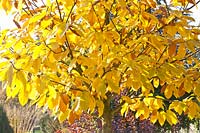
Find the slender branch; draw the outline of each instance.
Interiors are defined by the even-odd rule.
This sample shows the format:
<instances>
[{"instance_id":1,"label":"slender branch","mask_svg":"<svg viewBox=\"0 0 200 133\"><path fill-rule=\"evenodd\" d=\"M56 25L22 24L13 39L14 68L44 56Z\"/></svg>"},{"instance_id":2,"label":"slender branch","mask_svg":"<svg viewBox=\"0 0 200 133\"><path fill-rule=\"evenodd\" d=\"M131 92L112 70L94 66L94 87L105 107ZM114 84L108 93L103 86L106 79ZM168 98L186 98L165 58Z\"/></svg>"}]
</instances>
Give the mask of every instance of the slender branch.
<instances>
[{"instance_id":1,"label":"slender branch","mask_svg":"<svg viewBox=\"0 0 200 133\"><path fill-rule=\"evenodd\" d=\"M117 1L113 0L113 2L109 10L104 7L105 12L106 10L105 15L105 20L103 25L102 28L107 24L108 21L109 23L110 16L109 15L111 14L109 14L111 11L113 7L115 2ZM107 21L107 19L108 19L108 20Z\"/></svg>"},{"instance_id":2,"label":"slender branch","mask_svg":"<svg viewBox=\"0 0 200 133\"><path fill-rule=\"evenodd\" d=\"M28 9L29 13L33 16L33 15L26 1L24 1L27 9Z\"/></svg>"},{"instance_id":3,"label":"slender branch","mask_svg":"<svg viewBox=\"0 0 200 133\"><path fill-rule=\"evenodd\" d=\"M74 55L73 57L73 53L69 44L68 38L67 37L65 33L65 41L66 39L65 44L69 50L70 58L73 59Z\"/></svg>"},{"instance_id":4,"label":"slender branch","mask_svg":"<svg viewBox=\"0 0 200 133\"><path fill-rule=\"evenodd\" d=\"M34 15L32 13L29 14L26 10L25 8L22 8L23 11L26 12L27 15L30 15L31 14L32 17Z\"/></svg>"},{"instance_id":5,"label":"slender branch","mask_svg":"<svg viewBox=\"0 0 200 133\"><path fill-rule=\"evenodd\" d=\"M199 49L193 53L190 54L186 57L178 61L182 61L187 59L199 52L200 52L200 49Z\"/></svg>"},{"instance_id":6,"label":"slender branch","mask_svg":"<svg viewBox=\"0 0 200 133\"><path fill-rule=\"evenodd\" d=\"M10 62L11 64L14 69L18 71L22 70L23 69L16 68L13 62L11 60Z\"/></svg>"},{"instance_id":7,"label":"slender branch","mask_svg":"<svg viewBox=\"0 0 200 133\"><path fill-rule=\"evenodd\" d=\"M39 8L35 2L34 0L31 1L29 0L28 1L33 4L36 8Z\"/></svg>"},{"instance_id":8,"label":"slender branch","mask_svg":"<svg viewBox=\"0 0 200 133\"><path fill-rule=\"evenodd\" d=\"M166 51L167 49L167 45L165 48L158 59L157 61L158 63Z\"/></svg>"},{"instance_id":9,"label":"slender branch","mask_svg":"<svg viewBox=\"0 0 200 133\"><path fill-rule=\"evenodd\" d=\"M117 28L112 19L110 19L112 23L113 24L116 31L120 34L120 32Z\"/></svg>"},{"instance_id":10,"label":"slender branch","mask_svg":"<svg viewBox=\"0 0 200 133\"><path fill-rule=\"evenodd\" d=\"M120 111L121 108L125 102L126 101L122 101L117 107L112 110L111 114L114 114Z\"/></svg>"},{"instance_id":11,"label":"slender branch","mask_svg":"<svg viewBox=\"0 0 200 133\"><path fill-rule=\"evenodd\" d=\"M177 61L182 61L186 60L192 56L193 56L197 53L200 52L200 50L199 48L196 52L188 54L187 57L183 58L179 60L174 60L169 63L173 63Z\"/></svg>"},{"instance_id":12,"label":"slender branch","mask_svg":"<svg viewBox=\"0 0 200 133\"><path fill-rule=\"evenodd\" d=\"M167 10L167 14L169 17L170 13L169 10L171 9L169 7L166 0L164 0L165 5Z\"/></svg>"},{"instance_id":13,"label":"slender branch","mask_svg":"<svg viewBox=\"0 0 200 133\"><path fill-rule=\"evenodd\" d=\"M46 41L43 41L45 45L49 50L55 54L59 54L63 52L65 51L56 52L51 49L46 43Z\"/></svg>"},{"instance_id":14,"label":"slender branch","mask_svg":"<svg viewBox=\"0 0 200 133\"><path fill-rule=\"evenodd\" d=\"M57 8L58 8L59 14L61 21L63 21L62 15L58 1L59 0L56 0Z\"/></svg>"},{"instance_id":15,"label":"slender branch","mask_svg":"<svg viewBox=\"0 0 200 133\"><path fill-rule=\"evenodd\" d=\"M40 1L42 2L44 6L46 6L43 0Z\"/></svg>"},{"instance_id":16,"label":"slender branch","mask_svg":"<svg viewBox=\"0 0 200 133\"><path fill-rule=\"evenodd\" d=\"M29 0L27 1L30 2L30 6L33 12L36 13L36 11L35 11L33 6ZM26 0L24 0L25 3L28 9L31 11L28 4L27 4Z\"/></svg>"},{"instance_id":17,"label":"slender branch","mask_svg":"<svg viewBox=\"0 0 200 133\"><path fill-rule=\"evenodd\" d=\"M69 13L67 18L66 23L68 22L71 14L76 4L76 1L74 1L74 3Z\"/></svg>"},{"instance_id":18,"label":"slender branch","mask_svg":"<svg viewBox=\"0 0 200 133\"><path fill-rule=\"evenodd\" d=\"M67 86L63 83L62 83L52 80L49 81L60 85L64 87L65 87ZM87 90L83 90L79 88L71 87L70 86L70 90L82 91L86 91Z\"/></svg>"},{"instance_id":19,"label":"slender branch","mask_svg":"<svg viewBox=\"0 0 200 133\"><path fill-rule=\"evenodd\" d=\"M102 27L97 13L94 8L94 5L92 5L92 8L97 18L97 20L99 24L101 31L103 31L103 27Z\"/></svg>"},{"instance_id":20,"label":"slender branch","mask_svg":"<svg viewBox=\"0 0 200 133\"><path fill-rule=\"evenodd\" d=\"M194 4L190 7L185 10L190 10L191 9L195 6L200 3L200 0L195 3L197 4Z\"/></svg>"},{"instance_id":21,"label":"slender branch","mask_svg":"<svg viewBox=\"0 0 200 133\"><path fill-rule=\"evenodd\" d=\"M120 74L119 86L120 88L120 84L121 86L123 76L129 68L130 67L126 67L126 69L124 70L125 71Z\"/></svg>"}]
</instances>

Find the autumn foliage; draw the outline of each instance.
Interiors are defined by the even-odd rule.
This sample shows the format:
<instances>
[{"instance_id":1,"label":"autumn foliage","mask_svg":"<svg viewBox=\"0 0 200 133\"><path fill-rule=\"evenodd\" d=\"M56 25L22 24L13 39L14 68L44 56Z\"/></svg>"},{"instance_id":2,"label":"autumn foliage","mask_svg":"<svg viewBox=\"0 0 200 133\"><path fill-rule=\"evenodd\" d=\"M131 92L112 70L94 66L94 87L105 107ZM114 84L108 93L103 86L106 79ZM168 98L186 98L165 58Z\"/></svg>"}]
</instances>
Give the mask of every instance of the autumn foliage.
<instances>
[{"instance_id":1,"label":"autumn foliage","mask_svg":"<svg viewBox=\"0 0 200 133\"><path fill-rule=\"evenodd\" d=\"M40 107L47 107L58 117L61 122L68 119L71 123L81 115L83 111L93 113L97 108L99 117L108 118L118 111L125 117L129 110L135 112L135 118L144 119L148 119L153 123L159 122L162 126L166 121L171 125L178 123L177 115L183 114L187 116L191 119L200 117L200 62L194 55L199 52L200 42L198 37L200 33L200 28L192 25L191 22L196 20L190 16L190 9L195 7L196 2L193 0L172 0L169 4L165 0L158 2L151 0L61 0L15 0L11 2L10 0L0 0L2 9L9 13L13 13L15 17L13 21L16 25L16 29L9 29L1 32L0 43L0 56L1 60L0 67L0 80L3 81L3 86L7 93L7 98L13 98L17 96L21 105L25 105L28 101ZM110 107L112 99L119 94L120 96L119 106L114 108ZM192 64L191 67L186 68L184 64ZM122 94L120 93L126 89L126 93Z\"/></svg>"}]
</instances>

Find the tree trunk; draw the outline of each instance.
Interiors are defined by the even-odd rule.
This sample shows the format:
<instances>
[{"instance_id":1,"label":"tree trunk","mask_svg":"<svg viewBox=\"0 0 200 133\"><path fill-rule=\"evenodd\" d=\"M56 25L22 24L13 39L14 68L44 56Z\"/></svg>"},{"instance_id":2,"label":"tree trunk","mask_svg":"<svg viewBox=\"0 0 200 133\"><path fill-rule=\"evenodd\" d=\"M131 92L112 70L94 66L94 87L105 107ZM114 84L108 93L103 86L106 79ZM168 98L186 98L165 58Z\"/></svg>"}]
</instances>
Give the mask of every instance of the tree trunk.
<instances>
[{"instance_id":1,"label":"tree trunk","mask_svg":"<svg viewBox=\"0 0 200 133\"><path fill-rule=\"evenodd\" d=\"M103 117L103 133L112 133L112 119L110 114L110 116L106 115L104 115L108 117ZM109 114L109 112L107 113L108 114ZM105 114L106 114L106 113L105 113Z\"/></svg>"},{"instance_id":2,"label":"tree trunk","mask_svg":"<svg viewBox=\"0 0 200 133\"><path fill-rule=\"evenodd\" d=\"M104 112L102 118L103 116L103 129L102 133L112 133L112 120L113 116L112 111L110 105L110 98L109 98L105 101L104 102Z\"/></svg>"}]
</instances>

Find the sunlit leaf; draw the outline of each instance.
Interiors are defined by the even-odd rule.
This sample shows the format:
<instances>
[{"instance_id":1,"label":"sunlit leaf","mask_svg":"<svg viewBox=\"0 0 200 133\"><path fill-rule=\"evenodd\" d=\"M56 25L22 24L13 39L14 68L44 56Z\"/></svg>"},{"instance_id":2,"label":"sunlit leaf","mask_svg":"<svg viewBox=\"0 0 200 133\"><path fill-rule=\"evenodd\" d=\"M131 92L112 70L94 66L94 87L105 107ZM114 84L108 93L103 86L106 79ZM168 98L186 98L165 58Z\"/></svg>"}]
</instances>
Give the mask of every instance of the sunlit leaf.
<instances>
[{"instance_id":1,"label":"sunlit leaf","mask_svg":"<svg viewBox=\"0 0 200 133\"><path fill-rule=\"evenodd\" d=\"M167 118L167 122L168 121L170 125L176 124L178 121L176 114L170 110L167 110L166 114Z\"/></svg>"}]
</instances>

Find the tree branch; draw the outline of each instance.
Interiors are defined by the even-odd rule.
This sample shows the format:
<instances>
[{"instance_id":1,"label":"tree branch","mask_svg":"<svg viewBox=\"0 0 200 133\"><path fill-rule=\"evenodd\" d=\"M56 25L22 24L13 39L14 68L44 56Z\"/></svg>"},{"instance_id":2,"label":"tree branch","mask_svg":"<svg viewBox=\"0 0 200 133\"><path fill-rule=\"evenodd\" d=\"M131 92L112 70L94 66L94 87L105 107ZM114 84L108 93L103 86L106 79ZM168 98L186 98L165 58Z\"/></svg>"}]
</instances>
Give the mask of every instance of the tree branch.
<instances>
[{"instance_id":1,"label":"tree branch","mask_svg":"<svg viewBox=\"0 0 200 133\"><path fill-rule=\"evenodd\" d=\"M57 8L58 8L59 14L61 21L63 21L62 15L58 1L59 0L56 0Z\"/></svg>"},{"instance_id":2,"label":"tree branch","mask_svg":"<svg viewBox=\"0 0 200 133\"><path fill-rule=\"evenodd\" d=\"M16 68L13 62L11 60L10 62L11 64L14 69L18 71L22 70L23 69Z\"/></svg>"},{"instance_id":3,"label":"tree branch","mask_svg":"<svg viewBox=\"0 0 200 133\"><path fill-rule=\"evenodd\" d=\"M82 91L86 91L87 90L83 90L79 88L74 87L70 87L70 90L80 91L84 92ZM60 85L62 85L60 86L66 87L66 85L62 83L52 80L49 81Z\"/></svg>"},{"instance_id":4,"label":"tree branch","mask_svg":"<svg viewBox=\"0 0 200 133\"><path fill-rule=\"evenodd\" d=\"M199 3L200 3L200 0L196 2L197 3L188 8L185 10L190 10L191 9Z\"/></svg>"},{"instance_id":5,"label":"tree branch","mask_svg":"<svg viewBox=\"0 0 200 133\"><path fill-rule=\"evenodd\" d=\"M49 50L55 54L59 54L65 51L56 52L54 51L47 45L45 40L43 41L45 45Z\"/></svg>"},{"instance_id":6,"label":"tree branch","mask_svg":"<svg viewBox=\"0 0 200 133\"><path fill-rule=\"evenodd\" d=\"M68 22L71 14L76 4L76 1L74 1L74 3L69 13L67 18L66 23Z\"/></svg>"},{"instance_id":7,"label":"tree branch","mask_svg":"<svg viewBox=\"0 0 200 133\"><path fill-rule=\"evenodd\" d=\"M163 55L166 51L167 49L167 45L165 48L158 59L157 62L159 62Z\"/></svg>"},{"instance_id":8,"label":"tree branch","mask_svg":"<svg viewBox=\"0 0 200 133\"><path fill-rule=\"evenodd\" d=\"M67 37L65 33L65 41L66 39L65 44L66 46L69 50L70 57L72 60L74 56L73 55L71 48L69 44L68 38Z\"/></svg>"},{"instance_id":9,"label":"tree branch","mask_svg":"<svg viewBox=\"0 0 200 133\"><path fill-rule=\"evenodd\" d=\"M33 16L33 14L30 9L26 1L24 0L26 7L31 15ZM24 8L22 9L26 12Z\"/></svg>"},{"instance_id":10,"label":"tree branch","mask_svg":"<svg viewBox=\"0 0 200 133\"><path fill-rule=\"evenodd\" d=\"M92 8L97 18L97 20L99 24L101 31L103 31L103 27L101 26L100 21L98 15L95 10L93 6L94 6L92 3Z\"/></svg>"}]
</instances>

